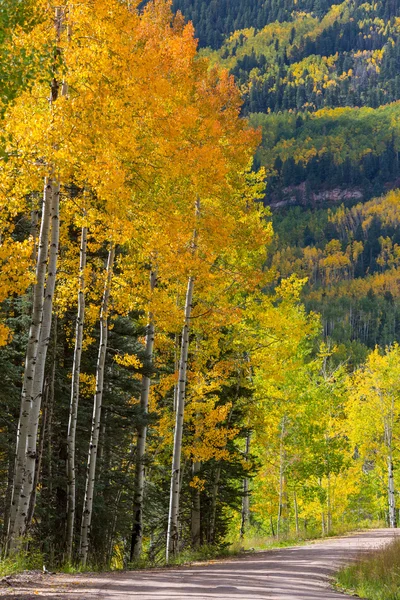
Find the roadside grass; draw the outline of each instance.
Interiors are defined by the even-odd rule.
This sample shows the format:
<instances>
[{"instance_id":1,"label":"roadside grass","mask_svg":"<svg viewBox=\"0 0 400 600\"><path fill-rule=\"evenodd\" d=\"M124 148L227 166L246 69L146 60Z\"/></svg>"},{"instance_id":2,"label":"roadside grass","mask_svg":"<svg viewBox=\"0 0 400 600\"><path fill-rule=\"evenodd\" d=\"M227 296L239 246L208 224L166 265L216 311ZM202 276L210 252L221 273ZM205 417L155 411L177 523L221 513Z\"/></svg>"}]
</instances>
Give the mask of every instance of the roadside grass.
<instances>
[{"instance_id":1,"label":"roadside grass","mask_svg":"<svg viewBox=\"0 0 400 600\"><path fill-rule=\"evenodd\" d=\"M42 570L44 563L43 555L39 552L35 551L24 551L10 557L0 560L0 577L4 577L25 571Z\"/></svg>"},{"instance_id":2,"label":"roadside grass","mask_svg":"<svg viewBox=\"0 0 400 600\"><path fill-rule=\"evenodd\" d=\"M188 548L181 551L178 556L171 559L167 565L163 551L159 553L153 560L145 557L133 563L128 563L124 561L122 548L116 548L116 553L110 566L93 561L85 566L72 563L65 563L61 565L54 565L48 564L40 552L30 551L25 551L16 556L0 560L0 577L11 575L25 571L41 569L45 564L48 569L68 574L81 574L91 572L97 572L116 571L125 569L132 570L180 566L238 556L244 553L301 545L311 541L343 535L350 532L382 527L383 523L367 521L356 525L341 525L334 528L328 535L322 536L320 530L310 530L297 534L292 532L279 538L255 533L247 535L244 539L227 542L224 546L210 545L204 545L195 550ZM392 598L384 597L385 600L392 600Z\"/></svg>"},{"instance_id":3,"label":"roadside grass","mask_svg":"<svg viewBox=\"0 0 400 600\"><path fill-rule=\"evenodd\" d=\"M336 579L338 587L342 590L368 600L400 600L400 539L396 539L390 544L384 548L377 550L353 564L344 568L337 574Z\"/></svg>"}]
</instances>

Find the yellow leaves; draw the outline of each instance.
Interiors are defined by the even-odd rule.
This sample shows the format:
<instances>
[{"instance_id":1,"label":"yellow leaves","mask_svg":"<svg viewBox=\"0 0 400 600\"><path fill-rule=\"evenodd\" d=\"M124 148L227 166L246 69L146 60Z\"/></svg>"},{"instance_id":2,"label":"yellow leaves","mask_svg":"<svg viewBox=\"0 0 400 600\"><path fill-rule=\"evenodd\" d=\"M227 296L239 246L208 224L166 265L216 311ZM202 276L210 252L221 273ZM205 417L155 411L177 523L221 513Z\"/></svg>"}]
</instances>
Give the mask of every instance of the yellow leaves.
<instances>
[{"instance_id":1,"label":"yellow leaves","mask_svg":"<svg viewBox=\"0 0 400 600\"><path fill-rule=\"evenodd\" d=\"M399 399L400 395L400 349L397 343L383 352L378 347L369 354L365 365L357 370L348 380L349 398L348 406L350 427L349 434L354 442L358 444L362 453L366 456L376 459L380 458L384 466L388 449L391 445L393 437L398 435L398 426L400 411Z\"/></svg>"},{"instance_id":2,"label":"yellow leaves","mask_svg":"<svg viewBox=\"0 0 400 600\"><path fill-rule=\"evenodd\" d=\"M0 347L5 346L11 341L11 332L9 328L4 324L0 322Z\"/></svg>"},{"instance_id":3,"label":"yellow leaves","mask_svg":"<svg viewBox=\"0 0 400 600\"><path fill-rule=\"evenodd\" d=\"M10 238L4 238L0 244L0 303L13 294L22 295L34 281L34 274L32 270L33 239L29 239L22 242L15 241Z\"/></svg>"},{"instance_id":4,"label":"yellow leaves","mask_svg":"<svg viewBox=\"0 0 400 600\"><path fill-rule=\"evenodd\" d=\"M300 279L295 275L291 275L291 276L281 281L280 285L276 288L276 292L277 296L285 300L292 302L298 302L300 298L300 294L307 280L306 278Z\"/></svg>"},{"instance_id":5,"label":"yellow leaves","mask_svg":"<svg viewBox=\"0 0 400 600\"><path fill-rule=\"evenodd\" d=\"M143 365L136 355L131 355L129 354L119 355L118 354L114 356L114 361L118 364L122 366L137 370L141 368Z\"/></svg>"},{"instance_id":6,"label":"yellow leaves","mask_svg":"<svg viewBox=\"0 0 400 600\"><path fill-rule=\"evenodd\" d=\"M196 474L189 483L190 487L191 487L200 491L204 491L205 489L206 480L199 478Z\"/></svg>"},{"instance_id":7,"label":"yellow leaves","mask_svg":"<svg viewBox=\"0 0 400 600\"><path fill-rule=\"evenodd\" d=\"M80 394L84 397L88 398L92 397L95 393L96 389L96 379L94 375L81 372L79 377L80 387Z\"/></svg>"}]
</instances>

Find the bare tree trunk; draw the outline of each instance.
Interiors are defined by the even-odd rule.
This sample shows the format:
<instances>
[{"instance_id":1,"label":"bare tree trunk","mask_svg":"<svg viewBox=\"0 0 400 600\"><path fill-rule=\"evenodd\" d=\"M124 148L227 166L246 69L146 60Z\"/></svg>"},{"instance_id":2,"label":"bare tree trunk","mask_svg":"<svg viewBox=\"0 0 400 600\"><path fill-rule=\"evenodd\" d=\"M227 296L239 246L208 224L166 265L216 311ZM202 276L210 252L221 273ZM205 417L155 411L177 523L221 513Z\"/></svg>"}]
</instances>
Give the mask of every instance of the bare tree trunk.
<instances>
[{"instance_id":1,"label":"bare tree trunk","mask_svg":"<svg viewBox=\"0 0 400 600\"><path fill-rule=\"evenodd\" d=\"M45 434L47 425L48 409L49 391L48 382L46 381L44 385L44 407L42 412L42 416L39 437L37 456L36 460L35 473L32 493L30 501L28 516L27 520L30 524L33 518L36 504L36 494L40 476L44 446Z\"/></svg>"},{"instance_id":2,"label":"bare tree trunk","mask_svg":"<svg viewBox=\"0 0 400 600\"><path fill-rule=\"evenodd\" d=\"M298 508L297 497L296 488L293 493L294 506L295 514L295 522L296 534L298 537L299 533L299 523Z\"/></svg>"},{"instance_id":3,"label":"bare tree trunk","mask_svg":"<svg viewBox=\"0 0 400 600\"><path fill-rule=\"evenodd\" d=\"M96 474L96 465L99 437L104 381L104 372L107 349L108 327L108 313L115 249L112 243L108 256L106 281L102 300L100 316L100 339L96 371L96 389L94 400L90 442L89 446L84 500L82 517L80 547L80 553L82 565L85 566L87 562L89 546L89 541L93 504L94 487Z\"/></svg>"},{"instance_id":4,"label":"bare tree trunk","mask_svg":"<svg viewBox=\"0 0 400 600\"><path fill-rule=\"evenodd\" d=\"M208 539L211 544L215 543L216 516L217 508L217 502L219 487L219 483L221 475L221 467L222 466L218 465L215 475L211 501L211 512L209 530L209 534Z\"/></svg>"},{"instance_id":5,"label":"bare tree trunk","mask_svg":"<svg viewBox=\"0 0 400 600\"><path fill-rule=\"evenodd\" d=\"M249 523L250 513L250 507L249 484L249 479L246 477L243 481L243 491L242 510L241 521L240 538L243 539L245 535ZM249 456L250 450L251 435L249 432L246 437L245 461L247 461Z\"/></svg>"},{"instance_id":6,"label":"bare tree trunk","mask_svg":"<svg viewBox=\"0 0 400 600\"><path fill-rule=\"evenodd\" d=\"M331 531L332 527L332 521L331 492L331 485L330 474L328 474L327 477L327 532L328 536Z\"/></svg>"},{"instance_id":7,"label":"bare tree trunk","mask_svg":"<svg viewBox=\"0 0 400 600\"><path fill-rule=\"evenodd\" d=\"M52 452L53 430L53 417L54 409L55 387L57 353L57 313L54 317L53 352L53 362L49 385L48 412L47 441L48 478L48 491L50 498L53 491L53 476L52 463L53 459Z\"/></svg>"},{"instance_id":8,"label":"bare tree trunk","mask_svg":"<svg viewBox=\"0 0 400 600\"><path fill-rule=\"evenodd\" d=\"M147 421L139 423L138 429L135 472L134 503L133 510L134 521L133 523L131 544L130 561L138 560L142 552L143 526L143 507L145 476L145 466L144 461L146 450L147 426ZM142 418L146 420L148 413L149 394L151 383L150 377L144 375L142 380L140 404L142 413ZM153 351L155 330L152 313L149 313L146 337L146 355L152 365L153 359ZM150 274L150 287L151 293L154 289L156 284L156 274L153 270Z\"/></svg>"},{"instance_id":9,"label":"bare tree trunk","mask_svg":"<svg viewBox=\"0 0 400 600\"><path fill-rule=\"evenodd\" d=\"M71 396L70 400L68 430L67 437L67 545L66 558L70 564L72 560L76 507L76 488L75 465L75 448L79 398L79 385L81 361L85 312L85 274L87 251L87 228L83 227L81 233L79 276L78 303L75 337L75 342L72 373Z\"/></svg>"},{"instance_id":10,"label":"bare tree trunk","mask_svg":"<svg viewBox=\"0 0 400 600\"><path fill-rule=\"evenodd\" d=\"M179 367L179 334L175 334L175 360L174 362L175 366L174 373L178 375ZM174 387L173 408L174 412L176 412L177 407L178 387L178 383L176 383Z\"/></svg>"},{"instance_id":11,"label":"bare tree trunk","mask_svg":"<svg viewBox=\"0 0 400 600\"><path fill-rule=\"evenodd\" d=\"M278 508L277 529L277 538L279 538L281 533L281 528L283 512L284 488L284 446L285 424L285 417L283 417L281 425L280 446L280 454L279 461L280 459L279 468L279 504Z\"/></svg>"},{"instance_id":12,"label":"bare tree trunk","mask_svg":"<svg viewBox=\"0 0 400 600\"><path fill-rule=\"evenodd\" d=\"M189 335L194 286L194 277L189 277L186 295L184 324L182 334L181 355L179 369L176 421L174 436L174 445L172 465L170 500L168 522L166 554L167 563L171 554L173 556L178 553L179 530L179 521L178 517L179 511L180 489L181 453L185 404L186 382L187 368L189 345Z\"/></svg>"},{"instance_id":13,"label":"bare tree trunk","mask_svg":"<svg viewBox=\"0 0 400 600\"><path fill-rule=\"evenodd\" d=\"M389 516L389 524L390 528L397 528L396 513L395 493L394 480L394 471L393 462L391 453L388 458L388 494Z\"/></svg>"},{"instance_id":14,"label":"bare tree trunk","mask_svg":"<svg viewBox=\"0 0 400 600\"><path fill-rule=\"evenodd\" d=\"M192 504L191 517L191 535L192 547L196 548L200 545L201 539L201 510L200 491L198 487L195 487L193 490ZM201 462L194 462L192 466L192 471L194 477L199 473L201 466Z\"/></svg>"},{"instance_id":15,"label":"bare tree trunk","mask_svg":"<svg viewBox=\"0 0 400 600\"><path fill-rule=\"evenodd\" d=\"M28 340L21 400L21 407L17 435L15 467L8 531L8 544L11 551L15 551L17 547L17 540L23 531L15 528L16 517L21 498L22 489L25 481L25 464L30 416L33 400L33 386L37 357L43 314L43 306L48 253L48 247L50 224L50 217L52 201L52 182L46 179L44 189L41 224L39 236L39 241L36 266L36 282L34 286L33 296L32 315Z\"/></svg>"},{"instance_id":16,"label":"bare tree trunk","mask_svg":"<svg viewBox=\"0 0 400 600\"><path fill-rule=\"evenodd\" d=\"M35 507L32 502L37 456L37 443L40 415L43 393L46 360L51 334L53 303L55 289L59 243L59 210L60 188L58 183L52 182L51 239L49 254L48 272L43 305L42 322L32 392L32 402L28 432L24 483L21 496L23 496L17 511L15 529L24 536L30 524L29 513L33 515ZM32 511L28 510L32 503Z\"/></svg>"}]
</instances>

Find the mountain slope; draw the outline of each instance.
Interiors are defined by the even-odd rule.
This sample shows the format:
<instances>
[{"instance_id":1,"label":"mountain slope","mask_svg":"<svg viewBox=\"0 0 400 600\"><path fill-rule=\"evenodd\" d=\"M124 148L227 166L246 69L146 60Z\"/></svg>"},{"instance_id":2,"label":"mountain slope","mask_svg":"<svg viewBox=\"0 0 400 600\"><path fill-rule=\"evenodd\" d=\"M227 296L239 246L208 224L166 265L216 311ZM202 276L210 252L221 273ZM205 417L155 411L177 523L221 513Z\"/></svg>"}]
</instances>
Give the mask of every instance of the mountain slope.
<instances>
[{"instance_id":1,"label":"mountain slope","mask_svg":"<svg viewBox=\"0 0 400 600\"><path fill-rule=\"evenodd\" d=\"M256 157L256 167L265 166L268 174L266 203L273 207L276 235L274 265L280 277L294 272L310 278L303 295L308 307L321 313L326 336L339 346L339 356L355 364L364 358L365 348L400 340L400 273L397 213L392 207L400 205L400 194L387 192L400 186L400 0L379 0L372 2L345 0L340 4L316 0L219 1L199 0L174 0L174 6L193 20L204 54L233 73L243 95L243 112L254 126L263 128L263 140ZM350 219L355 227L345 225Z\"/></svg>"}]
</instances>

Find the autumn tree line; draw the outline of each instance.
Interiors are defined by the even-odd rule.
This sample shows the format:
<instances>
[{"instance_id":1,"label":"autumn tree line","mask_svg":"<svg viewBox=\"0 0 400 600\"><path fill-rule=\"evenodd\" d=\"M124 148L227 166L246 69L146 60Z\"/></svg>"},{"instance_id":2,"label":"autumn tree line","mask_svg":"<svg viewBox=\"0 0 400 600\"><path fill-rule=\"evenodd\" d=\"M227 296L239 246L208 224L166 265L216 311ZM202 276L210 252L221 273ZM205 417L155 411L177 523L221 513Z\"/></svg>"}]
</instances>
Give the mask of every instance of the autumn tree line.
<instances>
[{"instance_id":1,"label":"autumn tree line","mask_svg":"<svg viewBox=\"0 0 400 600\"><path fill-rule=\"evenodd\" d=\"M252 533L263 536L309 535L378 519L396 525L396 453L398 398L398 346L373 350L362 365L335 359L337 347L322 341L320 316L307 310L300 299L307 278L277 271L271 215L263 206L266 172L252 166L261 135L240 117L242 100L232 77L199 56L192 26L164 0L154 0L138 11L139 3L95 0L51 6L45 1L10 2L1 7L0 290L0 370L3 381L0 391L0 523L3 556L39 552L52 564L125 565L145 559L153 562L170 561L186 549L220 545Z\"/></svg>"}]
</instances>

